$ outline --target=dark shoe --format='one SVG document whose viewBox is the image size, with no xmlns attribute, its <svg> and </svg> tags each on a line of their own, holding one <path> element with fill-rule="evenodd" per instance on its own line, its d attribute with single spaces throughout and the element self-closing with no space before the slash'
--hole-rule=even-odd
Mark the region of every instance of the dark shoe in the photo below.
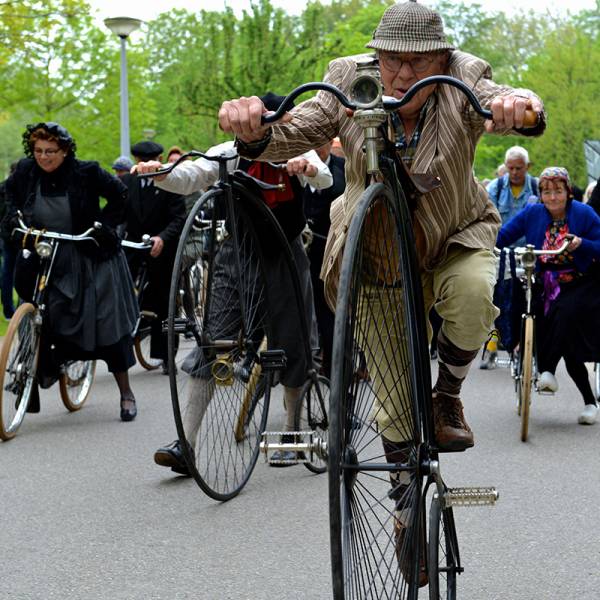
<svg viewBox="0 0 600 600">
<path fill-rule="evenodd" d="M 125 399 L 121 399 L 120 419 L 125 422 L 129 422 L 134 420 L 137 415 L 137 409 L 135 399 Z M 133 402 L 133 406 L 130 408 L 124 408 L 123 405 L 124 402 Z"/>
<path fill-rule="evenodd" d="M 158 465 L 168 467 L 170 467 L 173 472 L 187 476 L 190 476 L 189 470 L 186 463 L 181 450 L 180 440 L 176 440 L 167 446 L 159 448 L 154 455 L 154 462 Z"/>
<path fill-rule="evenodd" d="M 39 413 L 41 408 L 40 405 L 39 389 L 37 384 L 34 384 L 33 388 L 32 388 L 28 406 L 27 405 L 26 413 Z M 20 403 L 18 398 L 15 404 L 15 409 L 19 410 L 18 409 Z"/>
<path fill-rule="evenodd" d="M 430 350 L 430 359 L 433 360 L 437 360 L 438 356 L 437 350 L 435 348 Z"/>
<path fill-rule="evenodd" d="M 404 548 L 404 557 L 402 555 L 404 540 L 406 532 L 406 528 L 398 519 L 394 519 L 395 552 L 399 567 L 403 575 L 406 582 L 410 583 L 412 577 L 411 568 L 412 570 L 411 560 Z M 419 563 L 419 576 L 418 587 L 424 587 L 428 582 L 428 577 L 424 552 L 424 548 L 421 548 Z"/>
<path fill-rule="evenodd" d="M 463 411 L 463 407 L 459 398 L 452 397 L 439 392 L 434 392 L 432 398 L 435 440 L 439 449 L 451 452 L 462 451 L 474 446 L 474 437 L 472 431 L 466 422 Z"/>
</svg>

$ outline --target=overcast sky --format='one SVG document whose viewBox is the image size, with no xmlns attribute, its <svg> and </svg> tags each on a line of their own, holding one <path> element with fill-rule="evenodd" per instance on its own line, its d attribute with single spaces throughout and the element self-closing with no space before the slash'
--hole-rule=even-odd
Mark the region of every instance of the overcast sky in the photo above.
<svg viewBox="0 0 600 600">
<path fill-rule="evenodd" d="M 191 11 L 196 11 L 201 9 L 220 10 L 227 4 L 240 14 L 243 9 L 248 9 L 250 5 L 250 0 L 126 0 L 88 0 L 93 8 L 97 8 L 99 19 L 118 16 L 127 16 L 147 20 L 151 20 L 161 13 L 174 8 L 184 8 Z M 546 0 L 480 0 L 476 2 L 489 10 L 502 10 L 506 12 L 531 8 L 538 11 L 547 11 L 550 5 L 554 10 L 577 12 L 583 9 L 593 9 L 596 4 L 595 0 L 555 0 L 550 3 Z M 272 0 L 273 4 L 283 8 L 291 14 L 299 14 L 306 4 L 300 0 Z M 426 0 L 423 0 L 423 4 L 432 4 Z M 471 3 L 467 0 L 467 4 Z"/>
</svg>

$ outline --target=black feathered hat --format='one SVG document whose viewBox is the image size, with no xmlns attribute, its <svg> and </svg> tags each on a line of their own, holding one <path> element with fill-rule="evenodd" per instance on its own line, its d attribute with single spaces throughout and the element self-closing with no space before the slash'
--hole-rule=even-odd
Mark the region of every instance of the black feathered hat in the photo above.
<svg viewBox="0 0 600 600">
<path fill-rule="evenodd" d="M 24 133 L 22 137 L 25 155 L 29 157 L 33 157 L 33 145 L 30 138 L 33 132 L 41 129 L 45 131 L 49 134 L 57 138 L 59 147 L 64 150 L 74 155 L 76 148 L 75 142 L 69 133 L 66 128 L 55 122 L 37 122 L 39 123 L 27 125 Z"/>
</svg>

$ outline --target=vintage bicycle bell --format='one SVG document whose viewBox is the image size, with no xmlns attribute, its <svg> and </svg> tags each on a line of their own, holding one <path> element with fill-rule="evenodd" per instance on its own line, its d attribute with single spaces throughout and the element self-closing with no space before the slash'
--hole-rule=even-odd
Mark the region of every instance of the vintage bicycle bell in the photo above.
<svg viewBox="0 0 600 600">
<path fill-rule="evenodd" d="M 378 127 L 387 120 L 387 116 L 382 101 L 383 91 L 381 86 L 377 59 L 365 56 L 357 61 L 356 76 L 350 87 L 349 93 L 351 101 L 358 107 L 354 114 L 354 119 L 364 130 L 364 148 L 366 155 L 368 173 L 374 174 L 379 172 L 378 161 L 378 154 L 382 147 L 380 137 L 378 133 Z"/>
</svg>

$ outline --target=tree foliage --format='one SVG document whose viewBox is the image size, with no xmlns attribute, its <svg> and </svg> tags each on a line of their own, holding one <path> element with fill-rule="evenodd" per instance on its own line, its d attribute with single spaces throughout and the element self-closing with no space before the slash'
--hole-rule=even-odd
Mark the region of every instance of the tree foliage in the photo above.
<svg viewBox="0 0 600 600">
<path fill-rule="evenodd" d="M 329 61 L 337 56 L 362 53 L 383 12 L 394 0 L 333 0 L 329 3 L 310 0 L 300 15 L 294 17 L 273 6 L 270 0 L 257 0 L 239 18 L 229 7 L 220 12 L 172 10 L 149 22 L 138 36 L 128 40 L 129 105 L 132 143 L 155 131 L 154 139 L 167 146 L 203 149 L 223 139 L 215 120 L 221 101 L 243 95 L 260 95 L 269 90 L 282 95 L 301 83 L 322 78 Z M 117 38 L 95 23 L 85 0 L 0 0 L 0 135 L 5 142 L 0 153 L 0 170 L 5 172 L 10 161 L 20 157 L 19 136 L 26 123 L 48 118 L 65 124 L 77 139 L 79 156 L 109 165 L 119 152 L 119 51 Z M 486 59 L 492 66 L 496 82 L 532 88 L 544 99 L 549 117 L 548 132 L 540 139 L 484 136 L 476 156 L 476 172 L 482 177 L 491 177 L 508 146 L 519 143 L 529 149 L 536 169 L 549 164 L 564 164 L 583 185 L 584 172 L 583 139 L 600 137 L 600 121 L 594 103 L 600 92 L 599 60 L 600 0 L 595 9 L 561 17 L 524 12 L 509 14 L 485 11 L 479 4 L 438 0 L 436 6 L 444 17 L 446 29 L 456 47 Z"/>
</svg>

